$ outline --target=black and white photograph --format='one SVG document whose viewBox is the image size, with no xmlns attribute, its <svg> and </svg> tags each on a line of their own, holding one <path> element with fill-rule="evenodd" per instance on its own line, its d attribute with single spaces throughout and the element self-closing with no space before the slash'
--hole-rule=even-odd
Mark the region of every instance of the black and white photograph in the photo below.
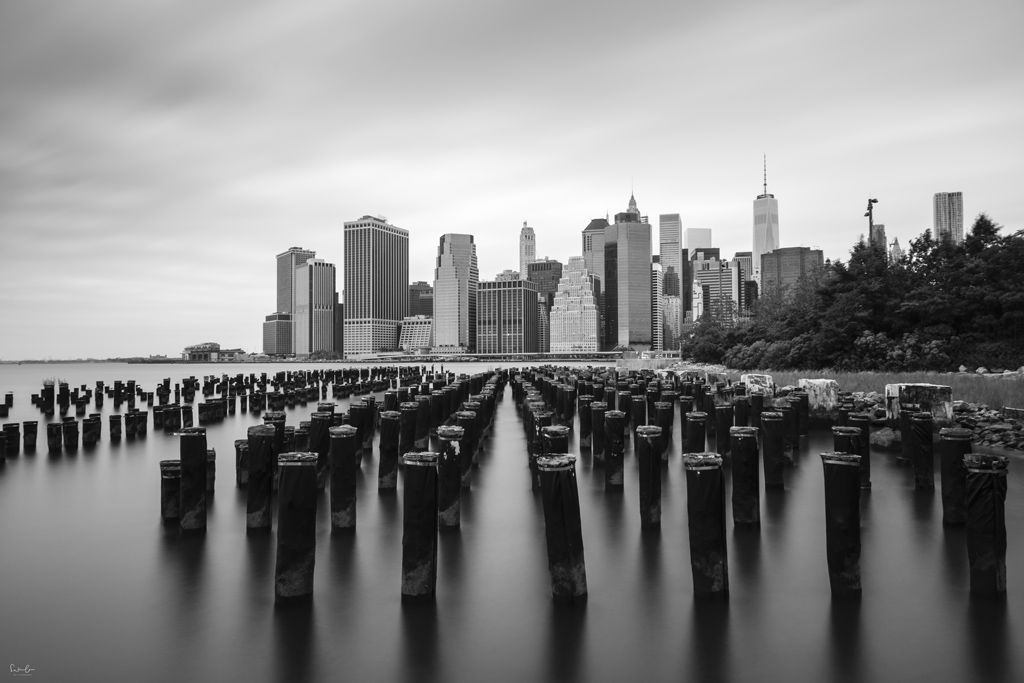
<svg viewBox="0 0 1024 683">
<path fill-rule="evenodd" d="M 0 653 L 0 675 L 35 681 L 435 681 L 447 683 L 675 681 L 1021 681 L 1024 667 L 1024 457 L 1024 5 L 1018 0 L 782 0 L 772 2 L 558 0 L 222 2 L 7 0 L 0 7 Z"/>
</svg>

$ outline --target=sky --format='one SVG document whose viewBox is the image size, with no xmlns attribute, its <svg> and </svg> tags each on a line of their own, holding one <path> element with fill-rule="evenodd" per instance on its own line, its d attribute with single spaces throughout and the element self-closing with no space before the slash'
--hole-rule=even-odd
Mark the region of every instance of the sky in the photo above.
<svg viewBox="0 0 1024 683">
<path fill-rule="evenodd" d="M 752 248 L 752 201 L 762 190 L 762 154 L 767 156 L 768 190 L 778 198 L 781 245 L 820 247 L 827 258 L 843 259 L 866 228 L 866 199 L 876 197 L 875 220 L 903 245 L 932 225 L 932 195 L 939 191 L 963 191 L 965 230 L 983 210 L 1009 233 L 1024 228 L 1024 2 L 814 0 L 810 2 L 638 1 L 311 2 L 112 0 L 5 0 L 0 6 L 0 359 L 170 355 L 203 341 L 260 352 L 264 317 L 276 308 L 275 254 L 298 245 L 337 265 L 341 290 L 344 221 L 375 214 L 410 232 L 410 278 L 431 281 L 439 237 L 448 232 L 474 234 L 482 280 L 518 265 L 518 234 L 524 220 L 537 232 L 537 255 L 564 260 L 581 253 L 581 231 L 591 219 L 625 210 L 631 192 L 655 228 L 660 213 L 680 213 L 684 227 L 710 228 L 724 255 Z"/>
</svg>

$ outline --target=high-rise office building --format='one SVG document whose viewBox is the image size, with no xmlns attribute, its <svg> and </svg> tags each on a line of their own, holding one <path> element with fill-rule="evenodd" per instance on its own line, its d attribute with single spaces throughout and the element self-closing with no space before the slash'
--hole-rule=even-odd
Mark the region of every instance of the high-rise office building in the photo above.
<svg viewBox="0 0 1024 683">
<path fill-rule="evenodd" d="M 664 295 L 669 296 L 678 296 L 681 290 L 680 286 L 682 271 L 682 245 L 681 222 L 680 214 L 675 213 L 671 214 L 660 214 L 659 219 L 659 239 L 660 249 L 659 253 L 664 281 Z"/>
<path fill-rule="evenodd" d="M 651 309 L 650 290 L 651 226 L 638 210 L 635 198 L 631 195 L 627 211 L 615 215 L 615 222 L 605 229 L 604 248 L 604 274 L 602 281 L 605 303 L 605 343 L 608 348 L 618 347 L 646 350 L 651 347 Z"/>
<path fill-rule="evenodd" d="M 409 312 L 409 316 L 420 316 L 433 317 L 434 290 L 432 285 L 425 281 L 418 281 L 413 283 L 409 287 L 409 299 L 410 297 Z"/>
<path fill-rule="evenodd" d="M 604 245 L 605 231 L 609 226 L 608 220 L 604 218 L 594 218 L 582 232 L 582 252 L 585 266 L 590 275 L 600 281 L 600 285 L 596 303 L 598 308 L 598 317 L 600 330 L 598 342 L 600 350 L 605 350 L 604 335 L 605 324 L 604 287 Z"/>
<path fill-rule="evenodd" d="M 524 220 L 520 235 L 520 239 L 519 243 L 520 255 L 519 271 L 521 279 L 527 279 L 528 265 L 534 261 L 536 257 L 536 243 L 534 230 Z"/>
<path fill-rule="evenodd" d="M 773 194 L 767 193 L 766 170 L 766 161 L 765 163 L 763 193 L 757 196 L 753 203 L 753 249 L 752 258 L 754 269 L 753 279 L 761 284 L 761 255 L 778 249 L 780 244 L 779 233 L 778 203 Z"/>
<path fill-rule="evenodd" d="M 288 313 L 276 312 L 267 316 L 263 325 L 263 353 L 270 356 L 285 356 L 291 354 L 292 315 Z"/>
<path fill-rule="evenodd" d="M 807 247 L 786 247 L 777 249 L 765 254 L 761 258 L 762 280 L 760 284 L 760 292 L 764 295 L 780 292 L 785 293 L 803 277 L 824 266 L 823 251 L 811 249 Z"/>
<path fill-rule="evenodd" d="M 336 288 L 335 266 L 320 259 L 309 259 L 295 270 L 293 328 L 292 340 L 294 355 L 301 357 L 307 357 L 316 353 L 334 354 L 334 340 Z"/>
<path fill-rule="evenodd" d="M 546 298 L 543 294 L 538 293 L 537 298 L 537 352 L 542 353 L 546 353 L 550 351 L 550 333 L 549 310 Z"/>
<path fill-rule="evenodd" d="M 436 261 L 434 291 L 433 333 L 436 353 L 461 353 L 475 350 L 477 291 L 479 276 L 475 243 L 472 234 L 450 234 L 441 235 Z"/>
<path fill-rule="evenodd" d="M 399 343 L 401 350 L 410 353 L 427 353 L 433 346 L 433 321 L 429 316 L 417 315 L 415 316 L 408 316 L 403 319 L 400 330 Z"/>
<path fill-rule="evenodd" d="M 509 276 L 516 271 L 506 271 L 505 277 L 500 276 L 494 281 L 483 281 L 479 283 L 477 306 L 477 353 L 537 353 L 537 289 L 532 282 Z"/>
<path fill-rule="evenodd" d="M 964 238 L 963 229 L 963 203 L 962 192 L 936 192 L 933 199 L 934 219 L 934 226 L 933 233 L 935 241 L 950 241 L 954 244 L 961 244 Z"/>
<path fill-rule="evenodd" d="M 550 336 L 550 351 L 555 353 L 596 352 L 600 350 L 599 339 L 599 322 L 595 289 L 599 289 L 599 280 L 590 274 L 582 257 L 570 257 L 562 273 L 554 299 L 549 318 Z"/>
<path fill-rule="evenodd" d="M 664 322 L 663 307 L 664 271 L 656 255 L 651 264 L 650 274 L 651 318 L 651 350 L 660 351 L 664 349 Z"/>
<path fill-rule="evenodd" d="M 681 322 L 692 322 L 694 318 L 692 308 L 693 284 L 692 257 L 697 250 L 712 248 L 712 230 L 707 228 L 687 228 L 683 233 L 680 295 L 682 307 Z"/>
<path fill-rule="evenodd" d="M 694 272 L 694 301 L 693 308 L 696 321 L 705 316 L 711 317 L 722 323 L 730 324 L 736 320 L 741 293 L 740 265 L 711 258 L 695 262 L 701 265 Z"/>
<path fill-rule="evenodd" d="M 340 299 L 339 294 L 335 291 L 334 302 L 334 313 L 333 317 L 334 329 L 333 350 L 336 357 L 341 358 L 344 353 L 344 306 Z"/>
<path fill-rule="evenodd" d="M 346 357 L 397 350 L 399 323 L 407 316 L 409 306 L 408 251 L 409 231 L 391 225 L 383 218 L 364 216 L 360 219 L 344 223 L 344 345 Z"/>
<path fill-rule="evenodd" d="M 295 269 L 310 259 L 315 258 L 315 252 L 298 247 L 292 247 L 276 256 L 277 270 L 277 312 L 288 313 L 293 313 L 294 299 L 294 287 Z"/>
<path fill-rule="evenodd" d="M 753 304 L 753 298 L 750 297 L 751 289 L 746 283 L 753 282 L 753 269 L 752 252 L 746 251 L 741 252 L 736 252 L 731 262 L 739 268 L 740 286 L 738 304 L 738 313 L 742 316 L 748 316 L 751 312 L 751 308 Z"/>
<path fill-rule="evenodd" d="M 535 284 L 539 293 L 544 296 L 546 304 L 550 307 L 553 302 L 563 271 L 563 264 L 556 260 L 545 257 L 528 264 L 526 278 Z"/>
</svg>

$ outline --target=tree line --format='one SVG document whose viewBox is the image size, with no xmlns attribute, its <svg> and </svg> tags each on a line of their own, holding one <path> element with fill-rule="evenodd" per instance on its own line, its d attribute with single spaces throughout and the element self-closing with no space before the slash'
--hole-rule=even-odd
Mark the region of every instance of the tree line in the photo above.
<svg viewBox="0 0 1024 683">
<path fill-rule="evenodd" d="M 681 341 L 682 355 L 701 362 L 720 363 L 739 369 L 831 369 L 847 371 L 956 370 L 959 366 L 1016 369 L 1024 364 L 1024 230 L 1003 236 L 998 225 L 982 213 L 960 245 L 933 238 L 929 230 L 913 241 L 900 260 L 890 262 L 884 247 L 860 241 L 852 247 L 848 262 L 828 262 L 786 290 L 764 293 L 753 307 L 752 316 L 739 319 L 710 310 Z"/>
</svg>

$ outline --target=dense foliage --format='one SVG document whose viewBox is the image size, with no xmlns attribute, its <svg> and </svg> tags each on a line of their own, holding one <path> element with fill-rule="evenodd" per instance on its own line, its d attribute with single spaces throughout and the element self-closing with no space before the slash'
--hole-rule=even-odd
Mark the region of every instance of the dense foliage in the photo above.
<svg viewBox="0 0 1024 683">
<path fill-rule="evenodd" d="M 938 242 L 926 231 L 898 262 L 889 262 L 884 251 L 861 241 L 853 247 L 848 262 L 829 263 L 787 291 L 763 296 L 755 306 L 753 316 L 735 323 L 712 314 L 697 322 L 693 335 L 683 340 L 682 356 L 742 369 L 832 368 L 838 370 L 955 370 L 958 366 L 1014 369 L 1024 365 L 1024 231 L 1001 237 L 998 226 L 982 213 L 961 245 Z"/>
</svg>

